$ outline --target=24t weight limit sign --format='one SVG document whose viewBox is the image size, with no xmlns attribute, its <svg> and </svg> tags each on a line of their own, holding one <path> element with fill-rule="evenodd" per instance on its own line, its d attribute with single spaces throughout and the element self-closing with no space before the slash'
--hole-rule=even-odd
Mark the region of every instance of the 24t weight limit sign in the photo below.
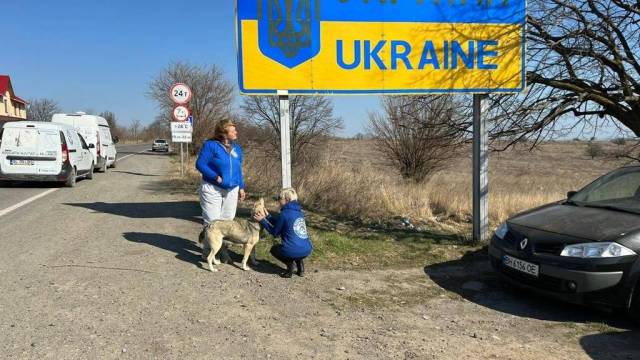
<svg viewBox="0 0 640 360">
<path fill-rule="evenodd" d="M 171 99 L 175 104 L 182 105 L 186 104 L 190 101 L 192 97 L 192 93 L 189 87 L 182 83 L 178 83 L 173 85 L 169 93 Z"/>
</svg>

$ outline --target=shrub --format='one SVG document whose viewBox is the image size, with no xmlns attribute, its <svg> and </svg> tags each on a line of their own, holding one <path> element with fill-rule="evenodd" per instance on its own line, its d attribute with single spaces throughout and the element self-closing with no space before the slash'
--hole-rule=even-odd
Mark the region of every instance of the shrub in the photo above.
<svg viewBox="0 0 640 360">
<path fill-rule="evenodd" d="M 617 138 L 612 140 L 612 143 L 616 145 L 623 146 L 626 144 L 626 139 L 624 138 Z"/>
<path fill-rule="evenodd" d="M 452 159 L 458 156 L 461 145 L 464 141 L 463 132 L 454 123 L 462 119 L 453 97 L 446 96 L 416 96 L 384 97 L 382 101 L 384 108 L 384 114 L 371 114 L 369 120 L 369 128 L 379 145 L 375 148 L 388 163 L 396 168 L 405 179 L 410 179 L 418 183 L 424 181 L 434 174 L 450 165 Z"/>
<path fill-rule="evenodd" d="M 602 145 L 598 143 L 592 141 L 587 144 L 587 146 L 585 152 L 587 156 L 588 156 L 592 159 L 605 155 L 605 151 Z"/>
</svg>

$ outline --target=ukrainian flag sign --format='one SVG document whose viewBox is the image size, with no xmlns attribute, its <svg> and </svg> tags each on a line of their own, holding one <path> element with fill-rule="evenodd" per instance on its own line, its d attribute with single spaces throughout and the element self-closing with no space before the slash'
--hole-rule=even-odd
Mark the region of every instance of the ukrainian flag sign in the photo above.
<svg viewBox="0 0 640 360">
<path fill-rule="evenodd" d="M 523 91 L 525 84 L 525 34 L 526 0 L 237 0 L 237 37 L 239 84 L 241 92 L 247 94 L 274 94 L 279 90 L 288 90 L 290 94 L 393 94 L 470 92 L 477 93 L 499 92 L 514 93 Z"/>
</svg>

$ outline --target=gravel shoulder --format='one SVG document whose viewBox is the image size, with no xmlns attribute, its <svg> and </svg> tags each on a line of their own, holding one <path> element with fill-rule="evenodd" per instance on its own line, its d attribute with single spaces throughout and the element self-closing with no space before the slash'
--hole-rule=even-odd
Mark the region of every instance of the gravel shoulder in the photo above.
<svg viewBox="0 0 640 360">
<path fill-rule="evenodd" d="M 199 208 L 191 197 L 154 190 L 170 168 L 169 156 L 145 154 L 131 156 L 114 170 L 78 184 L 77 189 L 64 189 L 1 218 L 0 287 L 0 357 L 12 359 L 43 358 L 61 359 L 180 359 L 184 358 L 275 359 L 473 359 L 484 358 L 507 359 L 640 359 L 640 335 L 625 318 L 590 309 L 578 308 L 536 297 L 504 285 L 490 270 L 480 253 L 445 263 L 403 270 L 334 270 L 309 267 L 307 277 L 284 280 L 275 275 L 279 265 L 263 259 L 254 271 L 244 272 L 234 265 L 222 265 L 218 274 L 207 271 L 195 242 L 199 229 Z M 109 191 L 99 190 L 108 182 Z"/>
</svg>

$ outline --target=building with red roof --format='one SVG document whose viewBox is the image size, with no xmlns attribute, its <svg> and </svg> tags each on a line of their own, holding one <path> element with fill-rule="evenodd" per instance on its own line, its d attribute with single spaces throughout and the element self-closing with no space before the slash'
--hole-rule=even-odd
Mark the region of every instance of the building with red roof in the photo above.
<svg viewBox="0 0 640 360">
<path fill-rule="evenodd" d="M 15 121 L 26 120 L 27 116 L 26 108 L 27 102 L 16 95 L 13 89 L 10 77 L 7 75 L 0 75 L 0 125 L 6 122 Z"/>
</svg>

